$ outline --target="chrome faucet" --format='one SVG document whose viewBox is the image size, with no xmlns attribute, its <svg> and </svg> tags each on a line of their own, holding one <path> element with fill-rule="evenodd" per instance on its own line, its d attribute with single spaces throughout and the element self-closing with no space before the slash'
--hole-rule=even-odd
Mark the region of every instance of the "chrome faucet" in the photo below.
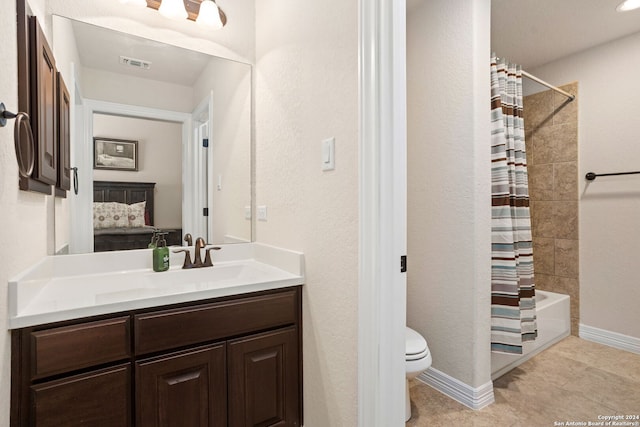
<svg viewBox="0 0 640 427">
<path fill-rule="evenodd" d="M 209 267 L 213 266 L 210 253 L 211 250 L 220 250 L 221 248 L 216 246 L 206 247 L 207 245 L 202 237 L 197 237 L 195 244 L 194 260 L 192 263 L 189 249 L 182 249 L 174 250 L 174 253 L 185 252 L 185 257 L 182 269 L 200 268 L 203 267 Z M 203 263 L 201 255 L 201 249 L 205 249 L 205 259 Z M 190 243 L 191 235 L 187 234 L 184 239 Z M 188 236 L 189 240 L 186 240 Z"/>
</svg>

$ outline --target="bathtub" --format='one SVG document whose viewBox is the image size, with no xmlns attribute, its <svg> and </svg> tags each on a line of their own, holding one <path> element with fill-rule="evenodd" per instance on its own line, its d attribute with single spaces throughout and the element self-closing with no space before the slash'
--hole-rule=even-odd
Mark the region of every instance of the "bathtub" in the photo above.
<svg viewBox="0 0 640 427">
<path fill-rule="evenodd" d="M 537 318 L 538 336 L 536 340 L 532 342 L 524 342 L 523 355 L 516 355 L 491 352 L 492 381 L 496 379 L 567 336 L 570 334 L 570 300 L 568 295 L 550 292 L 546 291 L 536 290 L 536 312 Z"/>
</svg>

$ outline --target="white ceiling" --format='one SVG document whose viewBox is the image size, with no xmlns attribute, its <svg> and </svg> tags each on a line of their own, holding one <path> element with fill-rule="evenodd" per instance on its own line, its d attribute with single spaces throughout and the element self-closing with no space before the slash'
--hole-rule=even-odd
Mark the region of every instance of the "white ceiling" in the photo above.
<svg viewBox="0 0 640 427">
<path fill-rule="evenodd" d="M 521 64 L 525 68 L 531 69 L 566 56 L 640 31 L 640 9 L 623 13 L 617 12 L 615 7 L 623 0 L 492 0 L 491 45 L 494 52 L 499 56 L 507 58 L 511 62 Z"/>
<path fill-rule="evenodd" d="M 89 24 L 71 20 L 78 50 L 83 66 L 115 73 L 124 74 L 191 87 L 200 75 L 212 57 L 206 54 L 153 41 Z M 119 63 L 120 55 L 151 62 L 150 70 L 145 70 L 123 65 Z"/>
<path fill-rule="evenodd" d="M 609 41 L 640 31 L 640 9 L 624 13 L 616 12 L 615 8 L 622 0 L 492 0 L 491 27 L 491 47 L 496 54 L 529 69 Z M 74 21 L 73 26 L 81 58 L 84 66 L 122 73 L 129 73 L 141 77 L 170 82 L 191 87 L 211 57 L 202 53 L 170 46 L 108 30 L 95 26 Z M 120 54 L 152 62 L 151 70 L 146 71 L 124 66 L 119 63 Z M 423 0 L 407 0 L 408 9 L 414 7 Z"/>
</svg>

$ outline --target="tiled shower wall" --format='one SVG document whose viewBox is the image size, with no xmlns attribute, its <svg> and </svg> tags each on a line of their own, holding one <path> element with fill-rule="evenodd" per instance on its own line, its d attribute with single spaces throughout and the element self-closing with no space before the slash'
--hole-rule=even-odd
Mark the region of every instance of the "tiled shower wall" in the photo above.
<svg viewBox="0 0 640 427">
<path fill-rule="evenodd" d="M 577 96 L 571 103 L 564 95 L 549 90 L 524 97 L 525 136 L 527 156 L 534 256 L 535 288 L 570 295 L 571 301 L 571 331 L 573 335 L 578 335 L 579 309 L 579 283 L 578 252 L 579 248 L 578 219 L 578 180 L 577 166 L 578 154 L 578 85 L 576 81 L 560 88 Z"/>
</svg>

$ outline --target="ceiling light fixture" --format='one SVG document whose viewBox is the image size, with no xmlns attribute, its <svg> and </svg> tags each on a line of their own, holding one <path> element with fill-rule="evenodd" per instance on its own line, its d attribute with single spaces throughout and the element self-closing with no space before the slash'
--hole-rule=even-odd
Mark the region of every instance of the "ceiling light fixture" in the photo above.
<svg viewBox="0 0 640 427">
<path fill-rule="evenodd" d="M 208 27 L 218 29 L 224 27 L 227 22 L 227 17 L 223 10 L 219 8 L 214 0 L 144 0 L 149 8 L 159 10 L 163 15 L 173 19 L 188 19 Z M 121 0 L 119 1 L 137 2 L 142 0 Z"/>
<path fill-rule="evenodd" d="M 224 24 L 223 23 L 221 18 L 220 11 L 216 3 L 212 0 L 203 0 L 200 6 L 199 12 L 196 21 L 198 24 L 218 29 L 222 28 Z"/>
<path fill-rule="evenodd" d="M 171 19 L 184 19 L 188 18 L 188 13 L 185 7 L 183 0 L 162 0 L 162 1 L 158 10 L 164 16 Z"/>
<path fill-rule="evenodd" d="M 640 8 L 640 0 L 625 0 L 625 1 L 618 5 L 616 9 L 619 12 L 624 12 L 629 11 Z"/>
</svg>

